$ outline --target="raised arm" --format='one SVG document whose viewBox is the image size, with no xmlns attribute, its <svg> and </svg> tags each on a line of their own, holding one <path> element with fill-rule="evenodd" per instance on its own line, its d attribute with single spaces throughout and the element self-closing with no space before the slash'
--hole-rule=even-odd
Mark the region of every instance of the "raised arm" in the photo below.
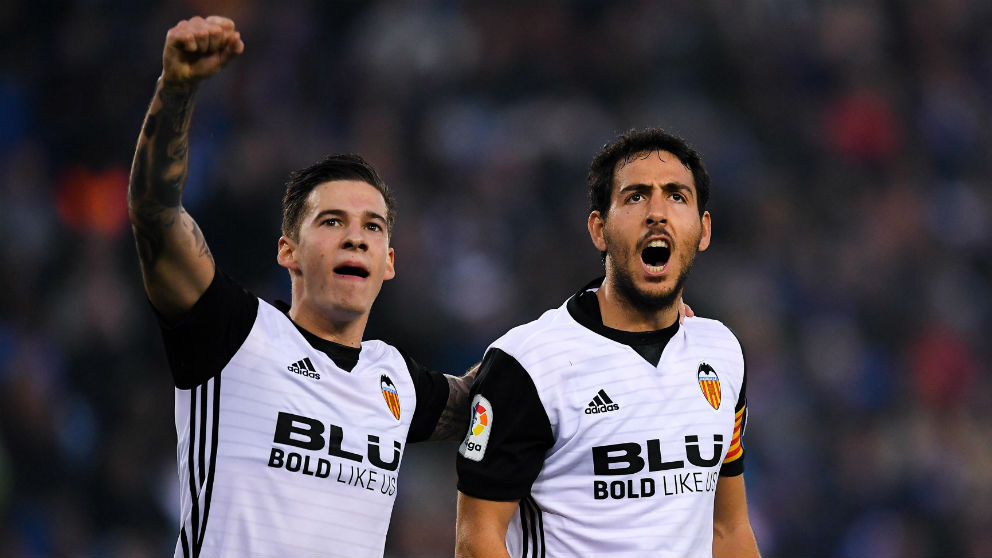
<svg viewBox="0 0 992 558">
<path fill-rule="evenodd" d="M 181 200 L 188 169 L 189 130 L 196 89 L 200 81 L 214 74 L 245 49 L 232 20 L 217 16 L 205 18 L 197 17 L 182 21 L 168 31 L 163 52 L 163 69 L 139 137 L 131 171 L 128 194 L 129 214 L 136 240 L 146 291 L 153 305 L 165 316 L 175 316 L 191 308 L 209 286 L 214 274 L 214 262 L 199 227 L 182 206 Z"/>
</svg>

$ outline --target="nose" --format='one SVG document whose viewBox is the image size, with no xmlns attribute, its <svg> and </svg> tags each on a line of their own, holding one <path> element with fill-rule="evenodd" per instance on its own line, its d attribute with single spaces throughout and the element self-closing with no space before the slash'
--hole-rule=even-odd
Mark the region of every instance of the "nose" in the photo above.
<svg viewBox="0 0 992 558">
<path fill-rule="evenodd" d="M 346 249 L 364 251 L 368 251 L 368 244 L 363 236 L 361 227 L 350 227 L 347 232 L 343 240 L 342 247 Z"/>
<path fill-rule="evenodd" d="M 647 225 L 650 226 L 658 224 L 667 224 L 667 219 L 665 211 L 665 205 L 663 196 L 652 196 L 648 204 L 648 213 L 646 219 Z"/>
</svg>

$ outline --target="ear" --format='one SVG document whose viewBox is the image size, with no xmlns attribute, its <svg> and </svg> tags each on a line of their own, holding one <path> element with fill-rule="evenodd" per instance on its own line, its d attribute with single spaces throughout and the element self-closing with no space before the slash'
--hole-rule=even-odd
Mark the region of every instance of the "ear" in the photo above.
<svg viewBox="0 0 992 558">
<path fill-rule="evenodd" d="M 387 260 L 386 264 L 385 271 L 383 278 L 385 280 L 389 280 L 395 277 L 395 273 L 394 262 L 395 254 L 394 250 L 391 246 L 388 250 Z"/>
<path fill-rule="evenodd" d="M 699 251 L 704 251 L 709 247 L 711 236 L 711 217 L 709 212 L 705 211 L 701 218 L 702 230 L 698 248 Z"/>
<path fill-rule="evenodd" d="M 292 239 L 286 236 L 281 236 L 278 241 L 277 258 L 278 264 L 292 272 L 299 272 L 300 268 L 295 258 L 295 252 L 298 245 Z"/>
<path fill-rule="evenodd" d="M 606 252 L 606 243 L 603 229 L 604 231 L 605 222 L 599 211 L 592 211 L 588 218 L 587 226 L 592 241 L 596 248 L 601 252 Z"/>
</svg>

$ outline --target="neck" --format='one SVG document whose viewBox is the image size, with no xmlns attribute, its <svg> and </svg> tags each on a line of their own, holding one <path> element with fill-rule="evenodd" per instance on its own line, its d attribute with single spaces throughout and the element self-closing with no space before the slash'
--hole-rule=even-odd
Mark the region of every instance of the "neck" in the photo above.
<svg viewBox="0 0 992 558">
<path fill-rule="evenodd" d="M 654 331 L 670 326 L 678 319 L 678 302 L 681 298 L 681 292 L 674 298 L 674 302 L 670 305 L 658 308 L 649 308 L 633 304 L 628 298 L 623 295 L 607 277 L 596 294 L 599 302 L 603 325 L 610 328 L 628 332 Z"/>
<path fill-rule="evenodd" d="M 358 315 L 346 312 L 324 312 L 295 300 L 288 313 L 291 319 L 298 325 L 316 336 L 342 345 L 359 348 L 361 344 L 369 316 L 368 312 Z"/>
</svg>

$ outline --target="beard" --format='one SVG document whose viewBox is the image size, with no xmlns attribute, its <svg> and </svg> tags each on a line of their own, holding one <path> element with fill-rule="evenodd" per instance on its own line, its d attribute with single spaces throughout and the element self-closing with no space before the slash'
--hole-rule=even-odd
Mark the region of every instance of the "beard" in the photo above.
<svg viewBox="0 0 992 558">
<path fill-rule="evenodd" d="M 695 259 L 696 251 L 692 251 L 680 272 L 674 286 L 668 290 L 652 292 L 640 288 L 636 285 L 633 275 L 628 266 L 620 265 L 612 265 L 608 271 L 609 279 L 616 288 L 617 294 L 629 303 L 632 308 L 642 313 L 653 313 L 670 308 L 675 305 L 682 292 L 684 284 Z M 628 262 L 632 259 L 640 260 L 639 254 L 632 254 L 628 250 L 617 247 L 607 237 L 607 252 L 615 262 Z M 670 263 L 675 259 L 675 254 L 671 254 Z"/>
<path fill-rule="evenodd" d="M 613 267 L 610 278 L 616 288 L 618 294 L 627 301 L 633 308 L 646 313 L 654 313 L 672 307 L 676 302 L 681 294 L 684 283 L 688 275 L 692 261 L 684 268 L 679 275 L 675 285 L 669 290 L 656 292 L 652 292 L 641 289 L 635 284 L 633 277 L 625 268 Z"/>
</svg>

